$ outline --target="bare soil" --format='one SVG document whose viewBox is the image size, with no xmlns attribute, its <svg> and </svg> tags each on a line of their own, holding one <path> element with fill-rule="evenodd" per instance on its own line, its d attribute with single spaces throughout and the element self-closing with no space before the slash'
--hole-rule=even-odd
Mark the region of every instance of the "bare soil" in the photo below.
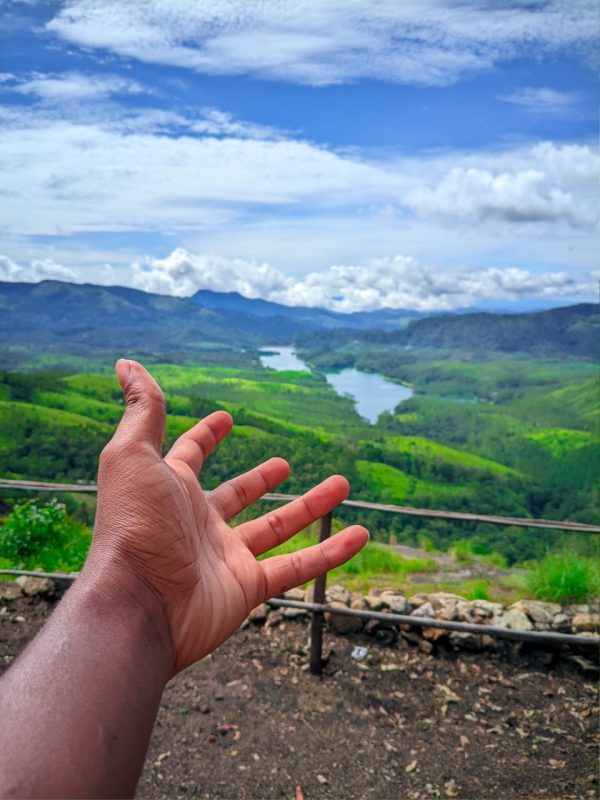
<svg viewBox="0 0 600 800">
<path fill-rule="evenodd" d="M 216 653 L 177 676 L 165 690 L 137 795 L 146 798 L 296 799 L 391 800 L 452 797 L 467 800 L 511 800 L 515 798 L 597 798 L 597 690 L 591 673 L 562 656 L 514 648 L 457 654 L 446 650 L 427 655 L 403 639 L 385 648 L 364 633 L 343 636 L 326 634 L 328 661 L 323 677 L 314 677 L 306 671 L 308 626 L 304 618 L 269 627 L 254 625 L 238 632 Z M 0 669 L 6 668 L 43 624 L 57 599 L 21 598 L 0 602 Z M 370 650 L 365 661 L 355 661 L 350 653 L 357 644 Z"/>
</svg>

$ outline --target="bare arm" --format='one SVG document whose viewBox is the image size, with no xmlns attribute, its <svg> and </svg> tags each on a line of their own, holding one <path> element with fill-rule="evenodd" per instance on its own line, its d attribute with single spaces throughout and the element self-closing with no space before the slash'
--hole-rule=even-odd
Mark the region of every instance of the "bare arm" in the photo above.
<svg viewBox="0 0 600 800">
<path fill-rule="evenodd" d="M 293 554 L 259 561 L 255 558 L 285 540 L 340 503 L 349 489 L 343 477 L 330 477 L 299 500 L 234 529 L 225 522 L 288 477 L 289 466 L 277 457 L 207 494 L 202 491 L 196 477 L 206 457 L 231 428 L 231 419 L 224 411 L 212 414 L 181 437 L 164 460 L 161 455 L 165 416 L 163 394 L 147 372 L 137 363 L 120 361 L 116 369 L 128 403 L 118 431 L 101 456 L 98 503 L 93 543 L 83 571 L 42 631 L 0 681 L 0 795 L 7 797 L 125 797 L 134 793 L 164 686 L 171 676 L 218 647 L 238 627 L 250 610 L 265 599 L 306 581 L 352 557 L 367 542 L 368 532 L 355 525 L 324 543 Z"/>
</svg>

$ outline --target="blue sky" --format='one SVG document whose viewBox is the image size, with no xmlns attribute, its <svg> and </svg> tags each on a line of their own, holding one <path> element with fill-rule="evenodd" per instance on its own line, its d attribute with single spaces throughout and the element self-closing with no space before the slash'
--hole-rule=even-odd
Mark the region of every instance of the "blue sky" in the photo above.
<svg viewBox="0 0 600 800">
<path fill-rule="evenodd" d="M 347 312 L 387 307 L 441 310 L 465 307 L 532 308 L 595 298 L 599 159 L 596 144 L 598 22 L 596 4 L 587 0 L 532 0 L 516 2 L 437 0 L 220 0 L 197 3 L 186 0 L 83 0 L 36 2 L 21 0 L 0 6 L 0 279 L 29 281 L 53 277 L 76 281 L 123 284 L 184 297 L 202 287 L 294 304 L 321 305 Z"/>
</svg>

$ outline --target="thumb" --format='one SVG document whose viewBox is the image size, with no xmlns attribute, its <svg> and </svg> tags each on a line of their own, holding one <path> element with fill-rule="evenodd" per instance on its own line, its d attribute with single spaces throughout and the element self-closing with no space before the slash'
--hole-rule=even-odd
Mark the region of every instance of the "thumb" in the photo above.
<svg viewBox="0 0 600 800">
<path fill-rule="evenodd" d="M 120 359 L 116 364 L 115 371 L 124 394 L 126 406 L 125 411 L 114 437 L 115 442 L 122 444 L 137 442 L 145 442 L 151 445 L 158 455 L 162 455 L 162 448 L 166 416 L 164 395 L 156 382 L 145 368 L 135 361 Z"/>
</svg>

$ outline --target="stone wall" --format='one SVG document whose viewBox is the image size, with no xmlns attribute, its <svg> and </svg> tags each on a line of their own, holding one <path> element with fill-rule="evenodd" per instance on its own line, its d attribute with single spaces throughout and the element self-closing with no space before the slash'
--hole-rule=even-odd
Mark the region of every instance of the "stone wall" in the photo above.
<svg viewBox="0 0 600 800">
<path fill-rule="evenodd" d="M 398 614 L 506 628 L 512 630 L 566 633 L 584 637 L 595 636 L 600 630 L 600 603 L 567 605 L 531 600 L 520 600 L 507 607 L 501 604 L 480 599 L 470 600 L 455 594 L 439 592 L 430 594 L 420 593 L 407 597 L 393 590 L 375 591 L 366 596 L 351 592 L 342 586 L 333 585 L 326 590 L 326 601 L 331 606 Z M 458 631 L 435 628 L 424 628 L 403 624 L 391 626 L 402 635 L 428 651 L 434 641 L 446 642 L 452 646 L 469 648 L 495 644 L 492 637 Z M 386 623 L 328 612 L 325 615 L 328 627 L 339 633 L 348 633 L 363 630 L 385 638 Z M 288 619 L 307 617 L 310 612 L 295 608 L 274 608 L 262 603 L 249 617 L 245 624 L 252 622 L 263 622 L 270 627 Z M 306 590 L 294 589 L 285 594 L 286 599 L 313 602 L 312 587 Z"/>
</svg>

